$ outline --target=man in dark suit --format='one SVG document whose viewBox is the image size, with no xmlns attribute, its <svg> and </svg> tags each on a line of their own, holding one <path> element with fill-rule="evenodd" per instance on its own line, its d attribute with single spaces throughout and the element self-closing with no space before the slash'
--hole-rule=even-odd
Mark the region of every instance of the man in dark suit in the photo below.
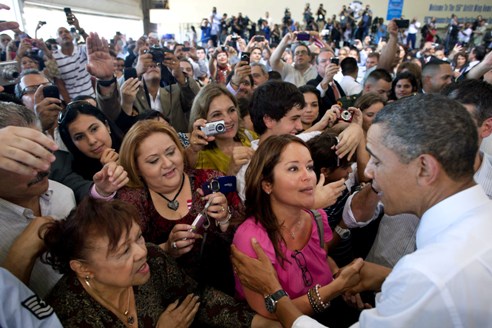
<svg viewBox="0 0 492 328">
<path fill-rule="evenodd" d="M 317 77 L 307 82 L 308 85 L 314 86 L 321 92 L 321 97 L 320 112 L 318 118 L 321 118 L 332 105 L 336 104 L 338 99 L 345 96 L 345 94 L 341 87 L 333 78 L 335 74 L 339 71 L 339 65 L 330 61 L 335 55 L 332 49 L 326 48 L 322 48 L 316 59 L 316 66 L 318 73 Z"/>
</svg>

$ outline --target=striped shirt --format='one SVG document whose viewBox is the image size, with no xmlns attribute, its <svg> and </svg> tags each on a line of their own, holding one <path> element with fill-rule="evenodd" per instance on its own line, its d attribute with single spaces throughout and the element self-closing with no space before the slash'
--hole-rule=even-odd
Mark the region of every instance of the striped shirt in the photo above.
<svg viewBox="0 0 492 328">
<path fill-rule="evenodd" d="M 85 46 L 79 46 L 75 45 L 72 55 L 67 56 L 58 50 L 53 53 L 53 57 L 54 57 L 60 70 L 62 79 L 70 96 L 72 99 L 80 95 L 87 95 L 95 97 L 94 90 L 91 81 L 91 75 L 87 72 L 86 67 L 88 60 Z"/>
</svg>

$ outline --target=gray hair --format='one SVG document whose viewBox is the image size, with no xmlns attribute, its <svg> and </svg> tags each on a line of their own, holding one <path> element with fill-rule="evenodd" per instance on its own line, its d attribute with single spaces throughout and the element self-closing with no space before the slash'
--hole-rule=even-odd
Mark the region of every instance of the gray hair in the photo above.
<svg viewBox="0 0 492 328">
<path fill-rule="evenodd" d="M 35 69 L 29 69 L 22 71 L 22 72 L 19 78 L 19 82 L 15 85 L 15 94 L 17 98 L 21 99 L 22 97 L 22 93 L 23 89 L 21 85 L 22 83 L 22 78 L 28 75 L 42 75 L 44 76 L 39 70 Z"/>
<path fill-rule="evenodd" d="M 478 135 L 476 126 L 471 116 L 461 104 L 441 95 L 425 94 L 401 99 L 384 107 L 376 116 L 372 124 L 380 124 L 383 129 L 382 144 L 394 152 L 399 158 L 402 163 L 407 163 L 423 154 L 430 154 L 440 163 L 448 176 L 455 179 L 468 178 L 473 176 L 474 172 L 473 166 L 478 149 Z"/>
<path fill-rule="evenodd" d="M 263 64 L 258 62 L 251 62 L 250 65 L 252 67 L 256 66 L 260 67 L 261 70 L 264 75 L 268 75 L 268 71 L 267 67 Z"/>
<path fill-rule="evenodd" d="M 0 102 L 0 128 L 4 128 L 8 126 L 29 127 L 35 126 L 39 126 L 39 122 L 34 112 L 26 107 L 22 105 L 17 104 L 10 102 Z"/>
</svg>

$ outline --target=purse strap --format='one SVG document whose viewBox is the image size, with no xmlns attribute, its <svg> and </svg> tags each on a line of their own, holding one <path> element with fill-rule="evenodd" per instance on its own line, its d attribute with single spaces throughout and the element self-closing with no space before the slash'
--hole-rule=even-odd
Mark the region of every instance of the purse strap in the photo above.
<svg viewBox="0 0 492 328">
<path fill-rule="evenodd" d="M 314 216 L 317 227 L 319 239 L 320 241 L 320 246 L 323 250 L 325 244 L 323 236 L 324 236 L 324 228 L 322 220 L 322 216 L 319 210 L 310 210 L 311 212 Z"/>
</svg>

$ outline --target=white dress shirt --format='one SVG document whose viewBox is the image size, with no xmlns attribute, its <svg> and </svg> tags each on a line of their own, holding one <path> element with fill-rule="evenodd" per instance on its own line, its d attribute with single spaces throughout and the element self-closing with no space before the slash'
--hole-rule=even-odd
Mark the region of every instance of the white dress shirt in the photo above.
<svg viewBox="0 0 492 328">
<path fill-rule="evenodd" d="M 363 327 L 490 327 L 492 323 L 492 239 L 490 235 L 492 228 L 492 202 L 487 196 L 481 186 L 477 185 L 451 196 L 435 205 L 424 213 L 417 231 L 417 250 L 401 259 L 383 284 L 381 293 L 376 296 L 376 308 L 369 310 L 365 310 L 361 313 L 359 325 Z"/>
</svg>

